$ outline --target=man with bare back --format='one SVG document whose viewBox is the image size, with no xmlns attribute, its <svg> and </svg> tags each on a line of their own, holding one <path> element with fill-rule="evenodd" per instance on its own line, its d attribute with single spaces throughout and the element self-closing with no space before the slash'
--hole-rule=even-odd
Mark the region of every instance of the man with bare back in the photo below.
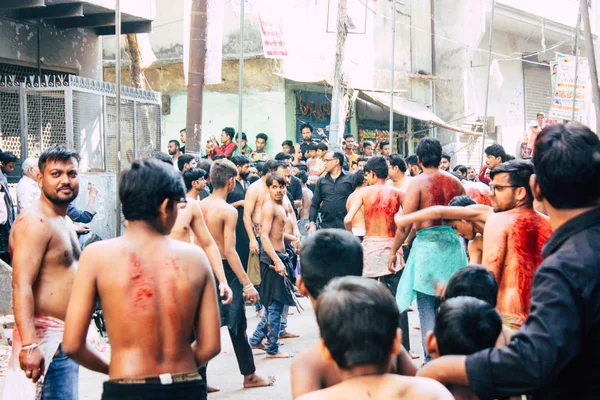
<svg viewBox="0 0 600 400">
<path fill-rule="evenodd" d="M 355 198 L 358 197 L 361 189 L 368 186 L 368 182 L 365 176 L 364 169 L 360 168 L 355 171 L 352 176 L 352 184 L 354 188 L 354 192 L 349 196 L 346 202 L 346 208 L 348 211 L 355 200 Z M 352 234 L 358 238 L 362 242 L 364 238 L 366 230 L 365 228 L 364 205 L 358 209 L 358 210 L 352 219 L 351 224 Z"/>
<path fill-rule="evenodd" d="M 457 270 L 467 265 L 466 253 L 463 249 L 460 239 L 452 227 L 443 225 L 440 219 L 415 224 L 416 236 L 398 287 L 396 298 L 400 310 L 404 311 L 409 307 L 416 296 L 421 327 L 422 340 L 426 361 L 431 360 L 425 348 L 426 340 L 426 333 L 434 328 L 435 316 L 435 287 L 441 282 L 447 282 Z M 437 139 L 425 138 L 420 140 L 415 150 L 422 173 L 411 180 L 402 206 L 404 215 L 436 205 L 448 205 L 451 199 L 464 193 L 464 188 L 458 179 L 439 168 L 442 155 L 442 147 Z M 390 270 L 395 268 L 397 251 L 412 229 L 412 225 L 407 225 L 397 230 L 396 237 L 389 259 Z"/>
<path fill-rule="evenodd" d="M 498 295 L 497 308 L 503 318 L 503 322 L 512 329 L 519 329 L 529 314 L 533 276 L 542 261 L 541 251 L 543 246 L 552 233 L 549 218 L 533 209 L 533 196 L 529 181 L 534 172 L 533 163 L 527 160 L 513 160 L 504 163 L 490 171 L 492 203 L 495 214 L 489 217 L 485 227 L 483 238 L 483 263 L 494 275 L 498 283 Z"/>
<path fill-rule="evenodd" d="M 38 180 L 42 195 L 20 214 L 12 228 L 9 245 L 13 259 L 13 277 L 12 281 L 15 322 L 12 349 L 3 396 L 5 400 L 45 398 L 78 399 L 78 365 L 63 353 L 64 322 L 78 262 L 81 251 L 73 224 L 67 216 L 68 205 L 77 197 L 79 190 L 78 165 L 79 157 L 77 153 L 63 147 L 52 146 L 40 155 Z M 92 369 L 105 373 L 109 370 L 102 361 L 88 365 Z M 92 351 L 82 341 L 82 354 L 93 359 Z"/>
<path fill-rule="evenodd" d="M 287 358 L 293 355 L 280 352 L 278 343 L 284 306 L 293 306 L 294 302 L 292 284 L 287 271 L 293 270 L 290 258 L 286 253 L 284 241 L 286 236 L 291 239 L 285 232 L 285 227 L 289 211 L 283 206 L 286 189 L 285 179 L 280 175 L 271 173 L 267 175 L 266 184 L 269 191 L 269 198 L 262 207 L 261 214 L 262 222 L 260 234 L 263 249 L 260 255 L 261 277 L 261 291 L 262 301 L 267 309 L 250 340 L 250 344 L 254 347 L 259 347 L 264 337 L 268 338 L 266 348 L 267 358 Z"/>
<path fill-rule="evenodd" d="M 64 351 L 87 368 L 100 364 L 107 373 L 104 361 L 85 353 L 85 340 L 97 295 L 101 300 L 111 347 L 109 380 L 104 383 L 103 400 L 145 398 L 206 399 L 206 383 L 196 370 L 220 352 L 219 312 L 215 286 L 207 256 L 198 246 L 169 238 L 169 234 L 177 219 L 178 210 L 186 208 L 189 203 L 180 173 L 156 159 L 135 160 L 130 167 L 121 174 L 119 192 L 123 214 L 127 222 L 127 229 L 122 237 L 98 242 L 86 247 L 80 261 L 66 318 Z M 190 345 L 190 337 L 193 332 L 197 340 Z"/>
<path fill-rule="evenodd" d="M 237 360 L 240 372 L 244 377 L 244 388 L 266 386 L 274 384 L 274 377 L 264 378 L 257 375 L 252 352 L 246 332 L 247 324 L 244 307 L 244 297 L 253 303 L 259 301 L 259 295 L 244 270 L 236 249 L 236 236 L 235 231 L 238 218 L 237 210 L 231 205 L 226 202 L 228 194 L 234 190 L 238 173 L 237 167 L 230 161 L 223 159 L 215 162 L 211 169 L 211 180 L 213 187 L 213 192 L 209 197 L 199 202 L 209 231 L 212 235 L 216 243 L 222 258 L 226 277 L 229 285 L 233 291 L 233 300 L 231 304 L 221 306 L 221 326 L 227 326 Z"/>
</svg>

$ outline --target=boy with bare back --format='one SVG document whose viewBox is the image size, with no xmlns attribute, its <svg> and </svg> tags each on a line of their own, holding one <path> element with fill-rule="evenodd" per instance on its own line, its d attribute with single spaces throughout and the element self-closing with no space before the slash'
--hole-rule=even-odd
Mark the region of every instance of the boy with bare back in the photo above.
<svg viewBox="0 0 600 400">
<path fill-rule="evenodd" d="M 321 336 L 320 346 L 323 359 L 336 364 L 340 370 L 342 382 L 330 387 L 300 396 L 298 400 L 347 400 L 372 398 L 377 399 L 417 399 L 421 400 L 434 399 L 454 399 L 444 386 L 433 380 L 392 374 L 388 373 L 389 365 L 393 357 L 401 352 L 401 331 L 396 327 L 399 314 L 394 298 L 386 288 L 378 282 L 357 277 L 335 278 L 329 283 L 317 301 L 316 314 Z"/>
<path fill-rule="evenodd" d="M 196 370 L 220 352 L 219 313 L 215 285 L 206 255 L 198 246 L 171 239 L 168 236 L 175 223 L 179 209 L 187 206 L 186 192 L 180 173 L 157 160 L 135 160 L 129 169 L 123 172 L 119 184 L 119 192 L 123 214 L 128 223 L 126 233 L 121 237 L 95 243 L 87 247 L 82 255 L 66 317 L 64 350 L 84 366 L 88 367 L 101 364 L 101 360 L 86 355 L 84 343 L 97 295 L 101 298 L 111 349 L 109 381 L 105 382 L 102 399 L 166 398 L 191 399 L 206 398 L 206 384 Z M 190 345 L 190 334 L 195 333 L 196 341 Z"/>
<path fill-rule="evenodd" d="M 238 173 L 237 167 L 230 161 L 223 159 L 215 162 L 212 167 L 210 176 L 213 187 L 213 192 L 209 197 L 199 202 L 209 231 L 212 235 L 216 243 L 222 258 L 226 277 L 229 285 L 233 291 L 233 300 L 231 304 L 221 306 L 221 325 L 227 326 L 237 360 L 240 372 L 244 377 L 244 388 L 252 387 L 269 386 L 274 383 L 274 377 L 264 378 L 257 375 L 252 352 L 246 332 L 247 324 L 244 307 L 244 297 L 253 303 L 259 301 L 259 295 L 244 270 L 235 246 L 236 238 L 235 231 L 238 218 L 237 210 L 226 201 L 228 194 L 232 192 L 235 187 Z"/>
<path fill-rule="evenodd" d="M 265 183 L 269 191 L 269 199 L 264 204 L 261 211 L 262 223 L 260 230 L 260 235 L 263 249 L 260 255 L 261 277 L 261 288 L 262 302 L 267 309 L 250 340 L 250 344 L 254 347 L 259 347 L 264 337 L 268 337 L 266 349 L 267 358 L 288 358 L 293 355 L 280 352 L 278 344 L 282 314 L 286 305 L 291 306 L 295 304 L 287 271 L 293 270 L 290 258 L 285 251 L 284 239 L 286 222 L 288 218 L 288 212 L 283 204 L 287 189 L 285 180 L 281 175 L 270 173 L 267 177 Z"/>
<path fill-rule="evenodd" d="M 53 146 L 44 151 L 39 159 L 38 183 L 41 189 L 41 196 L 19 215 L 12 228 L 9 245 L 12 256 L 13 276 L 12 280 L 15 323 L 12 348 L 3 395 L 5 400 L 47 398 L 78 399 L 78 364 L 65 356 L 66 348 L 62 347 L 65 316 L 81 251 L 73 224 L 67 216 L 68 205 L 77 197 L 79 190 L 78 165 L 79 155 L 65 147 Z M 95 371 L 107 373 L 109 368 L 85 345 L 85 336 L 81 346 L 82 358 L 93 361 L 86 365 Z M 89 317 L 86 323 L 86 332 L 90 321 Z"/>
<path fill-rule="evenodd" d="M 361 189 L 368 186 L 368 182 L 365 176 L 364 169 L 360 168 L 353 173 L 352 180 L 352 184 L 354 188 L 354 192 L 349 196 L 346 202 L 346 209 L 349 211 L 356 197 L 360 196 Z M 357 210 L 351 222 L 351 233 L 355 236 L 362 242 L 366 233 L 364 211 L 364 205 Z"/>
<path fill-rule="evenodd" d="M 435 287 L 441 282 L 447 282 L 457 270 L 467 265 L 466 253 L 461 244 L 460 239 L 452 227 L 443 225 L 440 219 L 415 224 L 416 236 L 398 287 L 396 296 L 400 310 L 404 311 L 409 307 L 416 296 L 421 327 L 422 343 L 426 343 L 425 333 L 433 329 L 435 312 Z M 438 168 L 442 157 L 442 147 L 437 139 L 425 138 L 420 140 L 415 151 L 423 173 L 412 179 L 402 205 L 404 215 L 429 207 L 440 205 L 446 206 L 454 197 L 464 194 L 464 189 L 460 181 L 450 174 Z M 390 270 L 396 268 L 396 253 L 412 229 L 412 225 L 406 225 L 402 229 L 398 229 L 389 259 Z M 426 361 L 431 360 L 424 347 Z"/>
</svg>

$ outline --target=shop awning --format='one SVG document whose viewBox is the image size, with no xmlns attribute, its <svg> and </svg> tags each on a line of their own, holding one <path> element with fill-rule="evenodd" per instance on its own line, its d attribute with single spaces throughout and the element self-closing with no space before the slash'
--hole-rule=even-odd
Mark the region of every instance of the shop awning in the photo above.
<svg viewBox="0 0 600 400">
<path fill-rule="evenodd" d="M 394 113 L 406 116 L 428 122 L 450 130 L 473 136 L 481 136 L 481 134 L 456 127 L 446 123 L 423 104 L 400 96 L 394 96 L 394 100 L 393 109 Z M 390 98 L 389 94 L 366 91 L 361 91 L 360 96 L 362 99 L 373 103 L 388 110 L 390 109 Z"/>
</svg>

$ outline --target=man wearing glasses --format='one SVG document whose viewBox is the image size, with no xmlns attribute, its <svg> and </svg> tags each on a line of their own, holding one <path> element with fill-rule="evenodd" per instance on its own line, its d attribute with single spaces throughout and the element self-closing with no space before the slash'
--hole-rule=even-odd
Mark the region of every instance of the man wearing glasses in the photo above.
<svg viewBox="0 0 600 400">
<path fill-rule="evenodd" d="M 485 226 L 483 237 L 483 263 L 493 272 L 498 283 L 498 296 L 497 309 L 502 315 L 505 324 L 514 329 L 519 329 L 529 314 L 533 275 L 542 261 L 541 248 L 553 232 L 548 218 L 533 209 L 533 197 L 529 183 L 530 178 L 534 171 L 533 163 L 526 160 L 513 160 L 502 164 L 490 171 L 492 202 L 494 214 L 489 217 Z"/>
<path fill-rule="evenodd" d="M 320 228 L 328 228 L 345 229 L 344 224 L 344 219 L 347 213 L 346 208 L 347 199 L 352 193 L 354 189 L 352 183 L 352 174 L 343 170 L 344 154 L 338 151 L 330 151 L 325 154 L 324 161 L 327 174 L 319 179 L 316 185 L 311 207 L 309 219 L 310 223 L 305 228 L 310 234 L 316 230 L 316 223 L 319 212 L 322 218 Z"/>
</svg>

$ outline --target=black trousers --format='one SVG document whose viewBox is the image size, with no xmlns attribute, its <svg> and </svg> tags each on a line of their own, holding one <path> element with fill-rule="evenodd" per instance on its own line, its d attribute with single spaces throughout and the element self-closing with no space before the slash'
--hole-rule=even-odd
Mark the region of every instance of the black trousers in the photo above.
<svg viewBox="0 0 600 400">
<path fill-rule="evenodd" d="M 241 311 L 236 333 L 230 329 L 228 330 L 238 364 L 240 372 L 243 376 L 253 374 L 256 370 L 252 351 L 246 331 L 247 331 L 247 320 L 243 310 Z"/>
<path fill-rule="evenodd" d="M 374 278 L 386 286 L 391 292 L 394 297 L 396 296 L 397 288 L 401 277 L 404 270 L 402 270 L 397 273 Z M 409 351 L 410 349 L 410 341 L 409 330 L 408 315 L 406 310 L 400 314 L 399 328 L 400 328 L 402 332 L 402 344 L 405 349 Z"/>
<path fill-rule="evenodd" d="M 101 400 L 115 400 L 119 399 L 136 400 L 157 400 L 161 399 L 170 400 L 207 400 L 206 382 L 205 379 L 200 380 L 176 383 L 168 385 L 157 384 L 121 384 L 108 381 L 104 383 L 104 388 Z"/>
</svg>

